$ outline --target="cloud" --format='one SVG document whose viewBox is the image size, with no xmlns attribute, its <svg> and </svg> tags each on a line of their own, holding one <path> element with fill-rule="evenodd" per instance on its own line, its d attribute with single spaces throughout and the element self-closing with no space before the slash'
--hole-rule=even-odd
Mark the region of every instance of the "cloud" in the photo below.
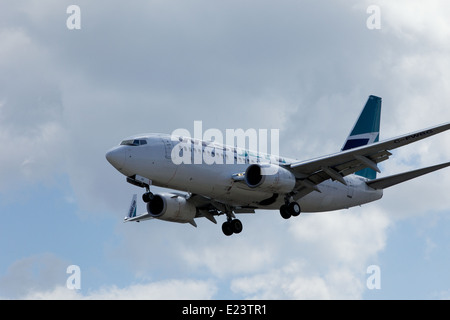
<svg viewBox="0 0 450 320">
<path fill-rule="evenodd" d="M 448 2 L 440 0 L 435 0 L 429 1 L 426 5 L 418 0 L 412 1 L 406 1 L 402 0 L 394 3 L 387 1 L 378 1 L 379 6 L 381 7 L 383 24 L 395 35 L 403 41 L 410 41 L 414 43 L 420 42 L 421 44 L 445 46 L 448 50 L 448 43 L 446 40 L 450 34 L 450 29 L 446 18 L 450 8 Z"/>
<path fill-rule="evenodd" d="M 222 278 L 232 277 L 237 275 L 254 273 L 264 269 L 269 265 L 274 263 L 273 259 L 274 255 L 273 253 L 274 247 L 267 243 L 267 240 L 259 239 L 262 243 L 258 244 L 247 238 L 245 242 L 241 239 L 226 241 L 218 241 L 208 246 L 189 246 L 183 249 L 182 253 L 182 259 L 190 268 L 200 270 L 206 269 L 207 274 L 211 274 L 217 277 Z"/>
<path fill-rule="evenodd" d="M 81 273 L 79 277 L 81 289 L 68 288 L 66 284 L 73 271 L 68 271 L 69 262 L 51 253 L 41 253 L 17 260 L 9 267 L 5 275 L 0 277 L 0 298 L 5 299 L 42 299 L 46 300 L 85 299 L 99 299 L 118 300 L 128 299 L 135 300 L 148 299 L 152 300 L 161 299 L 202 299 L 212 299 L 217 292 L 217 286 L 214 280 L 198 280 L 186 278 L 182 279 L 173 279 L 154 281 L 142 281 L 122 287 L 114 285 L 104 285 L 98 289 L 85 289 L 84 285 L 89 288 L 89 283 L 84 279 L 89 279 L 89 275 L 85 275 L 85 268 L 80 268 Z"/>
<path fill-rule="evenodd" d="M 310 243 L 315 245 L 315 250 L 310 254 L 310 258 L 316 258 L 325 257 L 330 264 L 342 264 L 362 268 L 368 259 L 375 257 L 377 252 L 381 251 L 384 247 L 386 243 L 386 236 L 385 232 L 391 223 L 386 213 L 374 204 L 356 208 L 343 211 L 320 214 L 312 214 L 305 216 L 300 223 L 292 224 L 289 229 L 290 233 L 298 243 L 306 244 Z"/>
<path fill-rule="evenodd" d="M 61 99 L 61 92 L 58 88 L 57 82 L 52 74 L 49 54 L 42 44 L 38 43 L 24 30 L 12 28 L 0 30 L 0 41 L 4 44 L 0 50 L 0 67 L 2 71 L 0 75 L 0 143 L 6 152 L 0 159 L 0 174 L 2 178 L 0 184 L 0 190 L 5 191 L 11 188 L 23 187 L 25 184 L 43 180 L 48 181 L 53 176 L 61 172 L 64 158 L 64 150 L 66 138 L 62 114 L 63 110 Z"/>
<path fill-rule="evenodd" d="M 263 211 L 253 215 L 244 215 L 238 216 L 244 224 L 244 233 L 230 237 L 225 237 L 221 234 L 220 226 L 215 226 L 207 221 L 199 221 L 198 230 L 186 225 L 170 225 L 164 222 L 152 221 L 144 227 L 127 231 L 128 225 L 121 232 L 127 239 L 119 248 L 111 248 L 111 254 L 120 261 L 133 261 L 131 268 L 140 277 L 157 273 L 165 276 L 176 275 L 200 279 L 209 278 L 220 280 L 219 291 L 230 290 L 238 297 L 248 299 L 302 299 L 306 298 L 325 299 L 360 299 L 366 289 L 367 266 L 379 263 L 378 254 L 384 250 L 387 242 L 387 231 L 393 224 L 385 210 L 373 205 L 366 205 L 361 208 L 323 214 L 303 214 L 296 219 L 282 220 L 277 212 Z M 143 255 L 142 243 L 148 244 Z M 215 239 L 206 245 L 204 239 Z"/>
<path fill-rule="evenodd" d="M 73 290 L 63 286 L 55 286 L 52 290 L 44 291 L 32 291 L 20 299 L 43 300 L 187 300 L 201 300 L 212 299 L 217 290 L 216 285 L 211 281 L 200 281 L 184 279 L 182 280 L 171 280 L 137 284 L 132 285 L 122 288 L 115 286 L 105 286 L 97 290 L 92 291 L 85 294 L 81 293 L 77 290 Z"/>
<path fill-rule="evenodd" d="M 391 223 L 387 215 L 382 210 L 370 205 L 359 209 L 323 214 L 304 214 L 297 220 L 291 222 L 288 227 L 288 232 L 282 233 L 286 242 L 291 244 L 271 264 L 261 272 L 255 272 L 251 275 L 245 276 L 236 276 L 231 282 L 231 289 L 236 293 L 250 299 L 360 299 L 365 289 L 367 266 L 378 263 L 377 256 L 384 248 L 386 244 L 386 233 Z"/>
<path fill-rule="evenodd" d="M 5 275 L 0 277 L 0 297 L 4 298 L 13 299 L 21 298 L 29 294 L 34 291 L 41 291 L 45 292 L 66 281 L 67 274 L 65 273 L 66 269 L 70 264 L 64 260 L 51 253 L 42 253 L 23 258 L 13 263 L 8 269 Z"/>
<path fill-rule="evenodd" d="M 231 290 L 237 293 L 241 294 L 247 298 L 260 300 L 269 299 L 280 299 L 284 300 L 289 299 L 301 300 L 306 299 L 360 299 L 362 291 L 364 290 L 364 283 L 359 275 L 351 272 L 345 268 L 338 268 L 326 274 L 314 273 L 305 270 L 305 263 L 291 262 L 289 264 L 263 274 L 235 279 L 231 282 Z"/>
</svg>

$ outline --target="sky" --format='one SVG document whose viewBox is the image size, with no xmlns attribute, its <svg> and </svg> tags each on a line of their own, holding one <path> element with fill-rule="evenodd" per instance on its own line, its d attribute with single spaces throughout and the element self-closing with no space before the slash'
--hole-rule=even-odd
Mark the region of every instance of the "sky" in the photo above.
<svg viewBox="0 0 450 320">
<path fill-rule="evenodd" d="M 418 0 L 258 1 L 164 0 L 145 1 L 7 0 L 0 3 L 0 143 L 2 150 L 0 161 L 0 299 L 450 299 L 450 197 L 450 170 L 445 169 L 386 190 L 380 201 L 346 210 L 317 214 L 302 213 L 298 218 L 285 220 L 274 210 L 239 216 L 245 228 L 241 234 L 225 237 L 221 232 L 222 215 L 216 225 L 205 219 L 197 219 L 198 227 L 155 220 L 138 223 L 122 223 L 133 193 L 143 192 L 131 184 L 105 160 L 105 152 L 126 137 L 143 132 L 169 133 L 181 127 L 193 131 L 194 121 L 202 121 L 203 129 L 279 129 L 281 155 L 305 160 L 339 151 L 368 97 L 372 94 L 383 98 L 380 140 L 450 121 L 450 77 L 450 2 L 442 0 Z M 444 133 L 397 150 L 389 160 L 380 164 L 383 176 L 445 162 L 450 160 L 450 134 Z M 81 9 L 76 18 L 69 9 L 72 4 Z"/>
</svg>

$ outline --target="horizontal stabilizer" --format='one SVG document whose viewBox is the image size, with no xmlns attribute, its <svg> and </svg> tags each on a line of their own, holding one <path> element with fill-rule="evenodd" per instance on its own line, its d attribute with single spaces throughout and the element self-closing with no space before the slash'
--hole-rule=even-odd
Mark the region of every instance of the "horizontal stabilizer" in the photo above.
<svg viewBox="0 0 450 320">
<path fill-rule="evenodd" d="M 450 162 L 442 164 L 420 169 L 399 174 L 381 178 L 369 181 L 366 182 L 368 186 L 374 189 L 385 189 L 395 185 L 415 178 L 447 167 L 450 166 Z"/>
<path fill-rule="evenodd" d="M 132 217 L 126 217 L 124 218 L 124 222 L 130 222 L 134 221 L 139 222 L 144 220 L 155 219 L 151 215 L 147 213 L 145 213 Z"/>
</svg>

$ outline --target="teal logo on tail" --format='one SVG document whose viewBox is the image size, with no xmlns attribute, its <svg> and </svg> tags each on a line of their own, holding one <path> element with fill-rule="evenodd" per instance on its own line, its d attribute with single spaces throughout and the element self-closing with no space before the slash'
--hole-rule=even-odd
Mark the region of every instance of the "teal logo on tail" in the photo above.
<svg viewBox="0 0 450 320">
<path fill-rule="evenodd" d="M 359 117 L 345 143 L 341 150 L 343 151 L 355 148 L 374 143 L 379 141 L 380 125 L 381 111 L 382 99 L 379 97 L 370 95 Z M 355 173 L 356 174 L 369 179 L 376 179 L 376 171 L 370 168 L 366 168 Z"/>
</svg>

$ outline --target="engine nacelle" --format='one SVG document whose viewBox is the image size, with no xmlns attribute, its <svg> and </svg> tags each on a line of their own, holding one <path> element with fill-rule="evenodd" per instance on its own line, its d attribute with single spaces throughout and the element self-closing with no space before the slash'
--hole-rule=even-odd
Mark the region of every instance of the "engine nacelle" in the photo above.
<svg viewBox="0 0 450 320">
<path fill-rule="evenodd" d="M 287 193 L 291 192 L 294 188 L 296 183 L 295 176 L 288 170 L 276 165 L 272 164 L 251 164 L 247 169 L 245 173 L 245 181 L 249 188 L 258 188 L 258 190 L 264 191 L 272 193 Z"/>
<path fill-rule="evenodd" d="M 147 203 L 147 212 L 153 217 L 159 219 L 173 222 L 186 223 L 191 221 L 195 218 L 196 214 L 196 207 L 191 203 L 187 202 L 186 198 L 174 194 L 166 193 L 161 194 L 155 194 L 152 200 Z"/>
</svg>

